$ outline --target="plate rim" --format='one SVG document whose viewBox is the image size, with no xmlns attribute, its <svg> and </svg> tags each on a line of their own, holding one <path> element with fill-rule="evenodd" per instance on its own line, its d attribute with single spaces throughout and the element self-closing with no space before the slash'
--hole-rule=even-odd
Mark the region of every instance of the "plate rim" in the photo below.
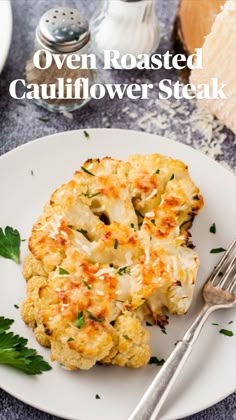
<svg viewBox="0 0 236 420">
<path fill-rule="evenodd" d="M 120 132 L 124 132 L 136 134 L 153 137 L 157 140 L 166 141 L 169 145 L 174 144 L 178 144 L 177 148 L 178 147 L 185 149 L 195 154 L 197 153 L 200 158 L 204 159 L 213 165 L 216 169 L 219 168 L 225 172 L 229 177 L 231 174 L 232 182 L 236 182 L 236 178 L 233 172 L 232 172 L 216 161 L 210 157 L 201 152 L 201 151 L 183 143 L 178 142 L 170 139 L 164 136 L 158 135 L 154 133 L 147 133 L 143 131 L 137 130 L 133 130 L 117 128 L 86 128 L 90 132 L 95 132 L 99 131 L 108 132 L 112 135 L 112 131 Z M 23 150 L 29 147 L 33 147 L 35 144 L 39 144 L 43 142 L 53 141 L 58 137 L 74 135 L 76 133 L 80 133 L 84 131 L 83 127 L 82 129 L 78 129 L 60 132 L 47 135 L 33 140 L 18 146 L 11 150 L 0 156 L 0 166 L 2 161 L 10 157 L 18 152 Z M 178 418 L 183 418 L 187 416 L 196 414 L 204 410 L 209 408 L 223 400 L 236 391 L 236 384 L 233 389 L 218 397 L 212 402 L 202 405 L 201 408 L 193 411 L 186 411 L 184 415 L 179 416 Z M 55 411 L 51 409 L 47 410 L 43 409 L 40 405 L 30 403 L 24 398 L 20 398 L 13 392 L 1 385 L 1 387 L 3 390 L 27 405 L 37 409 L 43 412 L 53 415 L 58 416 L 58 415 Z M 65 417 L 69 420 L 75 417 Z"/>
</svg>

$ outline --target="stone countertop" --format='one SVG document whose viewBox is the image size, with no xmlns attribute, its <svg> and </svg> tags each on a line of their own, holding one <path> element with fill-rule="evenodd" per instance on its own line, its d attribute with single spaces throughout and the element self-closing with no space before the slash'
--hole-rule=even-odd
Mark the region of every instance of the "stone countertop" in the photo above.
<svg viewBox="0 0 236 420">
<path fill-rule="evenodd" d="M 220 162 L 230 170 L 235 171 L 236 165 L 236 143 L 234 135 L 209 114 L 199 109 L 193 100 L 175 99 L 163 100 L 158 99 L 156 93 L 159 81 L 166 78 L 176 81 L 178 76 L 175 71 L 167 71 L 163 69 L 156 71 L 100 71 L 98 77 L 100 83 L 153 83 L 156 89 L 152 89 L 149 100 L 133 101 L 128 98 L 111 100 L 107 97 L 99 101 L 93 100 L 82 109 L 73 113 L 73 119 L 61 115 L 49 113 L 35 105 L 30 101 L 22 101 L 22 106 L 15 100 L 11 98 L 8 91 L 10 82 L 15 79 L 24 78 L 24 69 L 25 63 L 33 48 L 35 28 L 41 15 L 51 7 L 66 5 L 79 8 L 83 14 L 89 18 L 95 6 L 99 6 L 100 0 L 89 2 L 85 0 L 39 0 L 35 3 L 28 0 L 12 0 L 13 16 L 13 39 L 8 59 L 0 79 L 0 155 L 20 145 L 40 137 L 59 132 L 81 128 L 96 127 L 112 127 L 139 130 L 163 135 L 172 139 L 192 146 Z M 17 400 L 0 389 L 0 420 L 7 420 L 29 419 L 52 420 L 57 418 L 33 408 Z M 161 24 L 161 43 L 158 52 L 163 53 L 170 48 L 170 38 L 178 0 L 155 0 L 156 8 Z M 236 420 L 236 393 L 213 407 L 189 417 L 188 420 Z M 40 117 L 49 117 L 47 122 L 40 121 Z"/>
</svg>

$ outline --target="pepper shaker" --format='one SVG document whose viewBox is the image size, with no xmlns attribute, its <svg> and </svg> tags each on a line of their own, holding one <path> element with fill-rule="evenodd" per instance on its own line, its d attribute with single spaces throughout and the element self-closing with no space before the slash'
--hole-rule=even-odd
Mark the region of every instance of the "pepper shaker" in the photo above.
<svg viewBox="0 0 236 420">
<path fill-rule="evenodd" d="M 78 59 L 73 58 L 73 63 L 79 65 L 81 54 L 90 54 L 90 33 L 88 21 L 75 9 L 64 7 L 57 7 L 48 11 L 42 16 L 36 29 L 35 52 L 41 49 L 39 60 L 41 69 L 35 67 L 32 56 L 26 64 L 26 79 L 27 83 L 39 84 L 40 99 L 33 99 L 36 103 L 50 111 L 61 112 L 70 112 L 81 107 L 92 98 L 83 96 L 83 84 L 81 84 L 79 98 L 74 98 L 75 94 L 75 88 L 73 85 L 77 78 L 83 78 L 87 80 L 88 89 L 94 82 L 96 77 L 96 73 L 95 69 L 88 68 L 69 69 L 66 62 L 67 55 L 75 53 Z M 60 69 L 53 60 L 51 66 L 45 69 L 46 58 L 45 51 L 47 50 L 54 55 L 58 55 L 61 61 L 65 58 L 62 66 Z M 55 98 L 42 99 L 42 84 L 46 84 L 49 92 L 50 84 L 55 84 Z M 71 85 L 72 99 L 66 99 L 67 94 L 66 87 L 67 82 Z M 59 91 L 61 96 L 63 90 L 65 99 L 57 98 Z M 64 79 L 63 87 L 60 79 Z"/>
<path fill-rule="evenodd" d="M 93 15 L 91 22 L 91 30 L 93 41 L 93 48 L 96 54 L 102 59 L 104 50 L 118 50 L 121 56 L 127 54 L 133 54 L 136 58 L 140 54 L 146 54 L 150 56 L 154 53 L 159 45 L 160 39 L 160 25 L 155 10 L 155 1 L 151 0 L 104 0 L 99 10 Z"/>
</svg>

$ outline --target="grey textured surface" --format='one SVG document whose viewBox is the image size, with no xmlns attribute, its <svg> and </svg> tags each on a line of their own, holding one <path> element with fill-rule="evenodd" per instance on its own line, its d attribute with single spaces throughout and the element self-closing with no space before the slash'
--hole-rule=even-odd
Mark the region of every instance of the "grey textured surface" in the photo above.
<svg viewBox="0 0 236 420">
<path fill-rule="evenodd" d="M 17 101 L 11 98 L 8 92 L 10 82 L 15 79 L 23 77 L 25 61 L 33 49 L 34 31 L 40 16 L 50 7 L 64 5 L 77 6 L 85 16 L 90 17 L 93 10 L 100 4 L 100 0 L 94 0 L 89 2 L 85 0 L 40 0 L 36 1 L 28 0 L 12 0 L 14 23 L 13 38 L 9 56 L 0 80 L 0 154 L 5 153 L 19 145 L 49 134 L 80 128 L 95 127 L 116 127 L 147 131 L 166 136 L 178 141 L 189 144 L 216 159 L 230 169 L 235 171 L 236 161 L 236 145 L 235 136 L 209 115 L 198 109 L 194 101 L 176 100 L 168 100 L 164 104 L 156 99 L 156 89 L 151 92 L 150 99 L 141 101 L 132 101 L 127 98 L 111 100 L 107 98 L 97 101 L 92 101 L 83 109 L 75 112 L 72 120 L 56 114 L 50 114 L 34 105 L 31 101 L 24 101 L 24 106 L 20 106 Z M 52 420 L 56 418 L 28 406 L 0 390 L 0 420 L 37 420 Z M 113 71 L 99 72 L 99 77 L 101 82 L 129 83 L 133 82 L 154 83 L 156 88 L 160 80 L 167 77 L 177 81 L 176 71 Z M 160 51 L 164 53 L 170 46 L 170 36 L 176 10 L 177 0 L 156 0 L 156 8 L 161 22 L 162 36 Z M 213 407 L 188 418 L 188 420 L 236 420 L 236 395 L 235 393 Z M 49 121 L 45 124 L 37 118 L 48 115 Z"/>
</svg>

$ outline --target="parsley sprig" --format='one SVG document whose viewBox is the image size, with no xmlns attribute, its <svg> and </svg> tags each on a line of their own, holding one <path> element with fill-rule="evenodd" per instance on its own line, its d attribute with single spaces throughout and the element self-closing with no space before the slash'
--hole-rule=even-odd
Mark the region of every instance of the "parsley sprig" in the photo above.
<svg viewBox="0 0 236 420">
<path fill-rule="evenodd" d="M 5 232 L 1 227 L 0 230 L 0 256 L 4 257 L 5 258 L 10 259 L 18 263 L 20 262 L 20 248 L 21 240 L 20 233 L 15 229 L 9 226 L 5 227 Z"/>
<path fill-rule="evenodd" d="M 29 375 L 33 375 L 40 374 L 44 371 L 47 371 L 51 369 L 51 366 L 45 361 L 44 361 L 43 357 L 37 354 L 36 350 L 28 348 L 27 345 L 28 340 L 13 333 L 7 331 L 10 327 L 14 321 L 10 319 L 4 317 L 0 317 L 0 364 L 4 365 L 8 365 L 18 369 L 24 372 Z"/>
<path fill-rule="evenodd" d="M 90 199 L 93 198 L 98 195 L 102 193 L 99 192 L 92 194 L 91 195 L 87 186 L 87 190 L 84 194 L 83 192 L 82 195 Z"/>
</svg>

